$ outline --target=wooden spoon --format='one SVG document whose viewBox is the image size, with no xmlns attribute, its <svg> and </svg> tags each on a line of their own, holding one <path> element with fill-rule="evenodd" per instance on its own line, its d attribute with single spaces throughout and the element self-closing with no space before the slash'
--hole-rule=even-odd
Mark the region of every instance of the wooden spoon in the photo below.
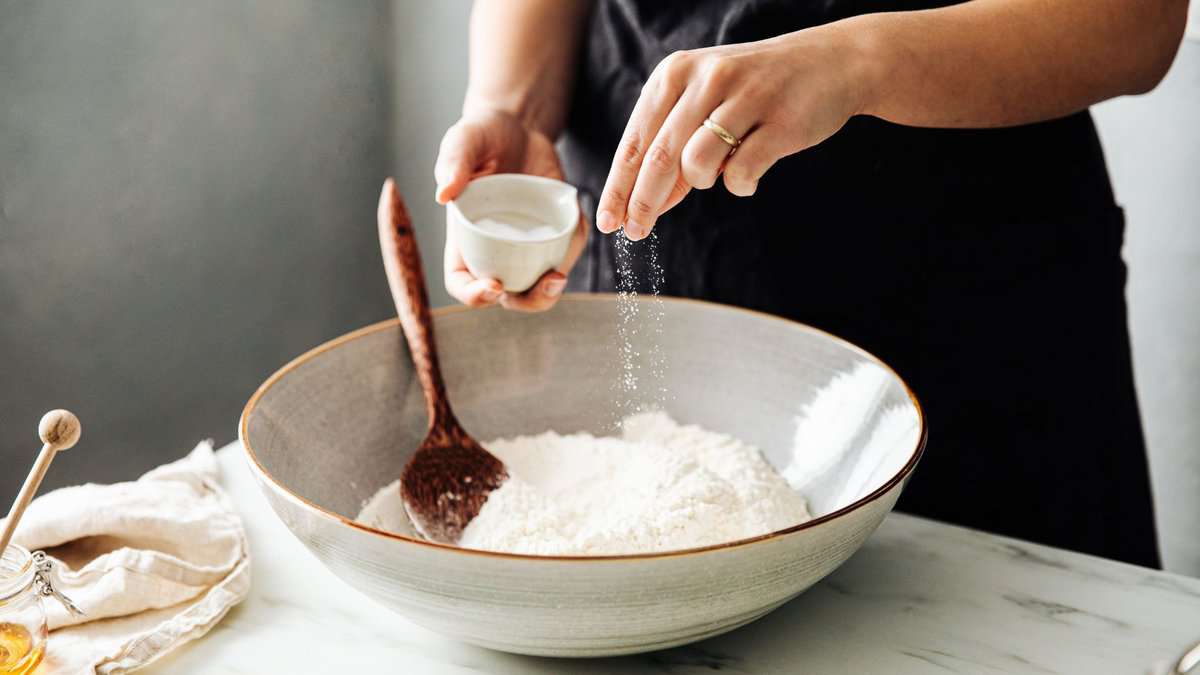
<svg viewBox="0 0 1200 675">
<path fill-rule="evenodd" d="M 393 181 L 390 177 L 384 184 L 378 209 L 380 244 L 389 285 L 425 398 L 429 422 L 427 435 L 404 469 L 400 479 L 400 492 L 405 509 L 418 532 L 430 540 L 445 543 L 457 543 L 465 527 L 477 514 L 490 493 L 509 477 L 504 464 L 485 449 L 462 428 L 452 411 L 439 367 L 427 293 L 417 243 L 408 213 Z"/>
<path fill-rule="evenodd" d="M 51 463 L 57 452 L 69 449 L 77 443 L 80 437 L 81 429 L 79 421 L 75 415 L 65 410 L 57 409 L 46 413 L 39 422 L 39 436 L 44 444 L 7 516 L 4 529 L 0 534 L 0 556 L 6 550 L 20 520 L 40 485 Z"/>
</svg>

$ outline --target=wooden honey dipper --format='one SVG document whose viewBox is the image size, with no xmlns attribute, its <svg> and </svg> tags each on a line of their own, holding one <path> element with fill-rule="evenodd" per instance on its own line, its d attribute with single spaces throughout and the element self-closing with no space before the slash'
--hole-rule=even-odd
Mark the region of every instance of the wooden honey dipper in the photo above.
<svg viewBox="0 0 1200 675">
<path fill-rule="evenodd" d="M 0 535 L 0 555 L 6 550 L 15 532 L 18 523 L 39 487 L 53 459 L 58 452 L 73 447 L 79 440 L 81 433 L 80 422 L 74 414 L 66 410 L 57 409 L 46 413 L 39 422 L 39 434 L 43 446 L 21 489 L 8 514 L 3 531 Z"/>
</svg>

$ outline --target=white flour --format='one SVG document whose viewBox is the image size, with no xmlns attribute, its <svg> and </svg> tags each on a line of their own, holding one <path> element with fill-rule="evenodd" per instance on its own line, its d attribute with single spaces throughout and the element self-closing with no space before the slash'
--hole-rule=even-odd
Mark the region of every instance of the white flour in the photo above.
<svg viewBox="0 0 1200 675">
<path fill-rule="evenodd" d="M 561 435 L 551 432 L 483 444 L 507 464 L 511 478 L 490 495 L 481 511 L 464 532 L 460 545 L 470 548 L 550 555 L 598 555 L 673 550 L 722 543 L 768 533 L 811 519 L 804 499 L 771 467 L 756 448 L 731 437 L 694 426 L 679 425 L 662 412 L 634 414 L 623 421 L 623 438 L 595 437 L 588 434 Z M 395 482 L 376 493 L 358 516 L 359 521 L 381 529 L 410 531 Z"/>
</svg>

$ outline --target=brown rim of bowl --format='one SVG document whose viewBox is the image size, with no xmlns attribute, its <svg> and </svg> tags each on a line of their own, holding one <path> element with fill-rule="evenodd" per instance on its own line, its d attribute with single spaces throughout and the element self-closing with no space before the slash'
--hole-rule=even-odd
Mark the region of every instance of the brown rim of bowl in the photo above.
<svg viewBox="0 0 1200 675">
<path fill-rule="evenodd" d="M 291 371 L 324 352 L 361 337 L 397 326 L 398 319 L 394 318 L 365 326 L 318 345 L 290 361 L 270 376 L 255 392 L 244 407 L 239 424 L 239 438 L 252 468 L 285 496 L 327 518 L 369 533 L 414 544 L 463 554 L 502 558 L 545 561 L 610 561 L 661 558 L 695 554 L 744 546 L 780 537 L 823 524 L 860 508 L 884 495 L 900 483 L 912 472 L 923 453 L 927 438 L 927 428 L 924 414 L 918 398 L 901 376 L 884 361 L 851 342 L 809 325 L 767 313 L 724 304 L 687 298 L 661 297 L 663 302 L 688 303 L 734 311 L 785 323 L 793 328 L 825 336 L 880 365 L 893 375 L 901 383 L 915 408 L 920 425 L 920 432 L 912 455 L 899 472 L 874 491 L 844 507 L 820 517 L 790 527 L 753 537 L 706 546 L 658 552 L 610 555 L 539 555 L 466 548 L 406 536 L 369 526 L 326 509 L 295 493 L 272 476 L 258 460 L 248 440 L 248 420 L 258 402 L 275 383 Z M 572 302 L 610 300 L 616 295 L 605 293 L 567 293 L 560 301 Z M 472 310 L 464 306 L 438 308 L 432 313 L 437 317 Z M 654 301 L 646 298 L 638 298 L 643 302 Z"/>
</svg>

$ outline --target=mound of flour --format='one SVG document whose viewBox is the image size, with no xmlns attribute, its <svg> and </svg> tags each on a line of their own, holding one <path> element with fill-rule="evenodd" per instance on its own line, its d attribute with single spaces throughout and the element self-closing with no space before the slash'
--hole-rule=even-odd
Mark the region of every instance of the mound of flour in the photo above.
<svg viewBox="0 0 1200 675">
<path fill-rule="evenodd" d="M 549 555 L 596 555 L 664 551 L 716 544 L 768 533 L 811 519 L 805 501 L 766 461 L 758 449 L 726 435 L 676 423 L 664 413 L 638 413 L 623 420 L 621 438 L 547 432 L 539 435 L 497 440 L 483 445 L 506 463 L 511 477 L 493 493 L 464 532 L 460 545 L 470 548 Z M 379 491 L 358 515 L 358 521 L 384 529 L 409 531 L 396 482 Z"/>
</svg>

